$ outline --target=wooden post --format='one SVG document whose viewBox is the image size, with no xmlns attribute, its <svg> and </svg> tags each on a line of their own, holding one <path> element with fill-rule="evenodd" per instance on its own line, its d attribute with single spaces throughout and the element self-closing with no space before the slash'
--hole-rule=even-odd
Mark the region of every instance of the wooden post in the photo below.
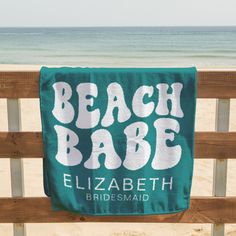
<svg viewBox="0 0 236 236">
<path fill-rule="evenodd" d="M 218 159 L 214 160 L 213 191 L 213 196 L 221 197 L 226 195 L 227 172 L 227 159 Z M 221 132 L 228 132 L 229 130 L 230 105 L 230 99 L 219 99 L 217 100 L 216 109 L 216 131 Z M 212 228 L 212 236 L 223 236 L 224 234 L 224 224 L 214 224 Z"/>
<path fill-rule="evenodd" d="M 23 197 L 24 193 L 24 188 L 23 167 L 23 163 L 22 159 L 12 158 L 10 160 L 11 181 L 11 185 L 12 197 Z M 8 130 L 11 132 L 19 132 L 21 129 L 21 120 L 20 107 L 20 103 L 19 99 L 7 99 L 7 104 L 8 124 Z M 24 224 L 18 224 L 13 224 L 13 228 L 14 236 L 25 236 L 26 234 Z"/>
</svg>

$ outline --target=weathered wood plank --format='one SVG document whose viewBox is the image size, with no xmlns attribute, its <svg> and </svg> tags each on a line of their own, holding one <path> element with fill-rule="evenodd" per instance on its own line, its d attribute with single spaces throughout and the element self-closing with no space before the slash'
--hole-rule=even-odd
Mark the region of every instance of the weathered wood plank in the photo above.
<svg viewBox="0 0 236 236">
<path fill-rule="evenodd" d="M 215 159 L 217 160 L 214 160 L 213 175 L 213 196 L 222 197 L 226 196 L 227 187 L 227 169 L 228 161 L 227 159 L 223 159 L 219 160 Z M 229 131 L 230 119 L 230 99 L 217 99 L 216 108 L 216 120 L 215 118 L 216 124 L 216 131 L 223 132 L 227 132 Z M 213 224 L 212 227 L 212 236 L 224 236 L 225 226 L 224 224 Z"/>
<path fill-rule="evenodd" d="M 41 132 L 0 132 L 0 158 L 7 158 L 11 157 L 18 158 L 42 158 L 43 156 L 43 148 Z"/>
<path fill-rule="evenodd" d="M 23 160 L 21 159 L 15 158 L 11 158 L 10 161 L 11 186 L 11 188 L 12 197 L 23 197 L 24 195 L 24 179 Z M 21 112 L 20 103 L 19 99 L 7 99 L 7 106 L 8 126 L 8 130 L 11 132 L 19 132 L 21 129 Z M 13 224 L 13 232 L 14 236 L 25 236 L 26 234 L 26 229 L 24 224 Z"/>
<path fill-rule="evenodd" d="M 18 158 L 43 158 L 43 152 L 41 132 L 0 132 L 0 158 L 7 158 L 11 157 Z M 227 133 L 221 132 L 196 132 L 195 137 L 195 158 L 207 158 L 226 159 L 230 158 L 232 159 L 236 159 L 236 132 L 231 132 Z"/>
<path fill-rule="evenodd" d="M 236 98 L 236 70 L 198 70 L 198 98 Z M 35 71 L 0 71 L 0 98 L 39 98 L 39 70 Z"/>
<path fill-rule="evenodd" d="M 196 132 L 195 135 L 195 157 L 197 158 L 212 159 L 210 158 L 221 159 L 235 159 L 236 157 L 236 132 Z"/>
<path fill-rule="evenodd" d="M 38 98 L 39 96 L 39 71 L 9 71 L 5 71 L 7 72 L 0 71 L 0 98 Z"/>
<path fill-rule="evenodd" d="M 39 223 L 62 222 L 148 222 L 153 223 L 157 222 L 166 223 L 236 223 L 236 197 L 193 197 L 191 200 L 190 208 L 186 211 L 175 214 L 160 215 L 138 216 L 84 216 L 63 211 L 56 212 L 51 210 L 50 199 L 42 197 L 36 198 L 0 198 L 0 223 Z"/>
<path fill-rule="evenodd" d="M 213 71 L 202 70 L 198 71 L 198 97 L 201 98 L 236 98 L 236 70 L 228 71 Z"/>
</svg>

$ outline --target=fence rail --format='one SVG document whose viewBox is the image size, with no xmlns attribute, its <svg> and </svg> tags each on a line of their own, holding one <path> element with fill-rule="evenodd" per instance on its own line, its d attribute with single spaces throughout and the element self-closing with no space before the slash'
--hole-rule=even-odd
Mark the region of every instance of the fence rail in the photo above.
<svg viewBox="0 0 236 236">
<path fill-rule="evenodd" d="M 232 223 L 236 222 L 236 197 L 193 197 L 191 200 L 190 208 L 183 212 L 175 214 L 158 215 L 136 216 L 83 216 L 76 214 L 65 212 L 56 212 L 51 210 L 50 201 L 48 198 L 33 197 L 35 198 L 0 198 L 0 223 L 25 223 L 23 222 L 33 223 L 68 222 L 125 222 L 168 223 Z"/>
<path fill-rule="evenodd" d="M 23 197 L 24 193 L 22 173 L 21 158 L 43 158 L 43 152 L 41 132 L 20 132 L 20 107 L 18 98 L 39 98 L 39 71 L 0 71 L 0 98 L 6 98 L 8 102 L 8 119 L 10 123 L 10 132 L 0 132 L 0 158 L 11 158 L 11 167 L 12 187 L 13 197 L 9 198 L 0 198 L 0 223 L 14 223 L 14 236 L 21 236 L 25 235 L 24 223 L 75 222 L 135 222 L 190 223 L 212 223 L 214 226 L 212 232 L 214 236 L 224 235 L 224 223 L 236 223 L 236 197 L 225 197 L 227 169 L 227 159 L 236 159 L 236 132 L 228 132 L 229 122 L 229 118 L 230 98 L 236 98 L 236 70 L 198 70 L 198 98 L 214 98 L 218 99 L 216 117 L 216 132 L 195 132 L 195 158 L 208 159 L 215 158 L 214 173 L 214 187 L 213 196 L 203 197 L 192 197 L 189 209 L 181 213 L 163 215 L 135 216 L 98 216 L 94 217 L 90 216 L 83 216 L 66 212 L 55 212 L 51 210 L 49 199 L 44 197 L 33 198 L 29 197 Z"/>
<path fill-rule="evenodd" d="M 0 98 L 10 98 L 14 99 L 19 98 L 39 98 L 39 71 L 13 71 L 15 72 L 8 71 L 4 72 L 0 70 Z M 197 75 L 198 77 L 198 98 L 236 98 L 236 71 L 218 71 L 200 70 Z"/>
<path fill-rule="evenodd" d="M 195 158 L 206 159 L 236 159 L 236 132 L 195 132 Z M 43 152 L 42 139 L 41 132 L 0 132 L 0 158 L 43 158 Z"/>
</svg>

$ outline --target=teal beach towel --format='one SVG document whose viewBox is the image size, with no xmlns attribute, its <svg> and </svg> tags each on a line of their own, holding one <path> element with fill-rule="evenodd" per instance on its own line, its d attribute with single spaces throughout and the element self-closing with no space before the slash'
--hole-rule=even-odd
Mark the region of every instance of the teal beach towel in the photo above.
<svg viewBox="0 0 236 236">
<path fill-rule="evenodd" d="M 140 215 L 173 213 L 185 210 L 189 207 L 194 155 L 194 127 L 196 100 L 196 68 L 71 68 L 67 67 L 59 68 L 52 68 L 42 67 L 40 73 L 40 103 L 44 152 L 44 186 L 45 192 L 51 199 L 52 209 L 57 210 L 65 210 L 86 215 Z"/>
</svg>

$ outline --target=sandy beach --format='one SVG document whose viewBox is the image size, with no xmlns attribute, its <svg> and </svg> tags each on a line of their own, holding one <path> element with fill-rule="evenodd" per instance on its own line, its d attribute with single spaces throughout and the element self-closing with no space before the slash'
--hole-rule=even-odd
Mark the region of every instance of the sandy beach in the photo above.
<svg viewBox="0 0 236 236">
<path fill-rule="evenodd" d="M 79 236 L 90 236 L 94 235 L 101 236 L 150 236 L 163 235 L 167 236 L 182 235 L 197 236 L 203 235 L 205 236 L 210 235 L 211 225 L 203 224 L 144 224 L 104 223 L 100 224 L 96 223 L 78 223 L 74 224 L 26 224 L 27 236 Z M 195 160 L 193 184 L 191 196 L 208 196 L 212 195 L 213 160 Z M 24 161 L 25 196 L 44 196 L 43 189 L 42 164 L 42 160 L 28 159 Z M 215 115 L 216 99 L 197 99 L 196 131 L 214 131 L 215 127 Z M 41 127 L 39 111 L 39 101 L 36 99 L 21 99 L 22 131 L 40 131 Z M 7 197 L 11 195 L 10 182 L 9 159 L 0 159 L 0 197 Z M 228 160 L 228 171 L 227 196 L 236 196 L 236 160 Z M 7 131 L 8 127 L 7 123 L 6 104 L 6 100 L 0 98 L 0 131 Z M 230 127 L 230 131 L 236 131 L 236 99 L 231 100 Z M 36 70 L 40 68 L 39 66 L 0 65 L 0 70 L 26 70 Z M 8 236 L 12 235 L 12 224 L 0 224 L 0 235 L 4 236 Z M 236 225 L 226 225 L 226 236 L 236 236 Z"/>
</svg>

